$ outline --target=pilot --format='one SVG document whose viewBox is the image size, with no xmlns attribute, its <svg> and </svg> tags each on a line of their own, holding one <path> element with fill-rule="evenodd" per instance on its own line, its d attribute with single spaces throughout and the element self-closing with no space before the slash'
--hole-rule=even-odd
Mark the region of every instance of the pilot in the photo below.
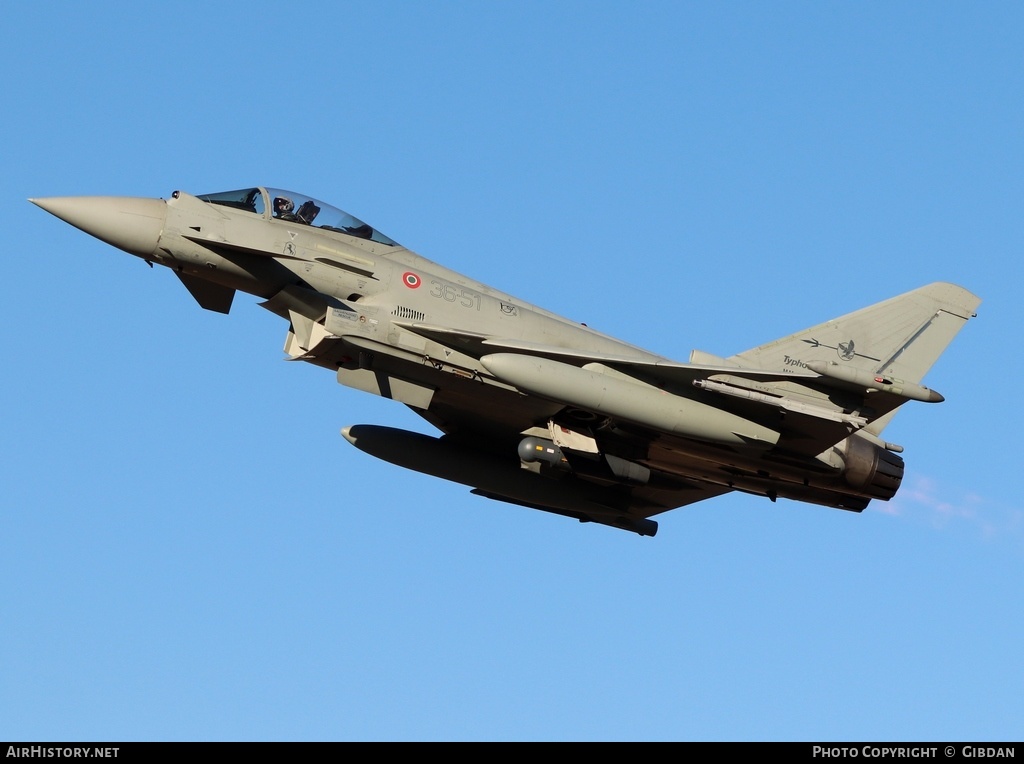
<svg viewBox="0 0 1024 764">
<path fill-rule="evenodd" d="M 284 197 L 276 197 L 274 200 L 274 216 L 279 219 L 291 221 L 297 220 L 294 214 L 294 204 L 291 199 Z"/>
</svg>

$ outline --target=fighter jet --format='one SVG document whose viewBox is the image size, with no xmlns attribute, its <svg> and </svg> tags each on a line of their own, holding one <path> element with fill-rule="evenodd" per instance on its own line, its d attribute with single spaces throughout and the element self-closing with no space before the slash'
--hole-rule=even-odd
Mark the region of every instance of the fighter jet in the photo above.
<svg viewBox="0 0 1024 764">
<path fill-rule="evenodd" d="M 35 198 L 33 204 L 112 246 L 172 271 L 204 309 L 228 314 L 237 291 L 257 296 L 260 305 L 287 322 L 284 356 L 331 370 L 340 384 L 405 404 L 440 433 L 436 436 L 363 423 L 342 428 L 343 437 L 358 449 L 397 465 L 469 486 L 476 495 L 650 536 L 657 532 L 656 514 L 735 491 L 860 512 L 874 499 L 885 501 L 896 495 L 904 475 L 903 448 L 883 438 L 882 432 L 905 402 L 939 403 L 944 397 L 921 381 L 981 302 L 961 286 L 936 282 L 727 358 L 694 349 L 686 363 L 655 354 L 533 305 L 424 258 L 355 217 L 317 199 L 275 188 L 254 187 L 196 196 L 176 190 L 166 199 L 99 196 Z"/>
</svg>

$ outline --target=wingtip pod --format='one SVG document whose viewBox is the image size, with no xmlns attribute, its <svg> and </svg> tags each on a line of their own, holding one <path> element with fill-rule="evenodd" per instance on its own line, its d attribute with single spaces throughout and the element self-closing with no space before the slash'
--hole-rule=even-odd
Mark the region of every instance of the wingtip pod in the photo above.
<svg viewBox="0 0 1024 764">
<path fill-rule="evenodd" d="M 924 386 L 912 383 L 879 373 L 873 373 L 850 367 L 846 367 L 831 361 L 808 361 L 805 365 L 810 370 L 823 376 L 863 387 L 867 389 L 891 393 L 908 399 L 931 403 L 937 403 L 945 400 L 941 394 Z"/>
</svg>

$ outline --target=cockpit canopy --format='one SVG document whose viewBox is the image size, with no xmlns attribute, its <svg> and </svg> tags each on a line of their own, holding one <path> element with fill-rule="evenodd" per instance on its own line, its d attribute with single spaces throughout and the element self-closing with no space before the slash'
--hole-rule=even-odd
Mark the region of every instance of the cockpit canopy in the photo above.
<svg viewBox="0 0 1024 764">
<path fill-rule="evenodd" d="M 196 197 L 208 203 L 225 206 L 256 214 L 268 219 L 274 219 L 316 227 L 372 241 L 389 246 L 398 246 L 396 242 L 357 218 L 333 206 L 308 196 L 280 189 L 265 187 L 255 187 L 238 190 L 200 195 Z"/>
</svg>

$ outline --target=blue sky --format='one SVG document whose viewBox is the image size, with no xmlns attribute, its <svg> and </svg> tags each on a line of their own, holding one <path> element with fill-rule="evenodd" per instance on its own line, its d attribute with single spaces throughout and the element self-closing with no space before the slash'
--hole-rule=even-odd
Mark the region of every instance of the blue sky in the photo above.
<svg viewBox="0 0 1024 764">
<path fill-rule="evenodd" d="M 9 236 L 0 266 L 5 292 L 0 532 L 0 740 L 1015 741 L 1024 735 L 1024 513 L 1019 491 L 1024 164 L 1024 7 L 1018 3 L 672 2 L 513 2 L 183 3 L 167 5 L 32 3 L 5 10 L 0 219 Z M 345 424 L 372 423 L 431 431 L 404 406 L 339 386 L 327 371 L 282 361 L 285 324 L 240 295 L 229 317 L 201 310 L 174 277 L 78 232 L 25 201 L 36 196 L 206 193 L 259 184 L 291 188 L 346 209 L 422 255 L 617 337 L 683 361 L 693 347 L 726 356 L 935 280 L 955 281 L 985 301 L 926 380 L 947 402 L 907 405 L 885 434 L 906 447 L 907 475 L 899 495 L 860 514 L 735 494 L 663 515 L 655 539 L 475 498 L 465 487 L 399 469 L 352 449 L 338 433 Z"/>
</svg>

